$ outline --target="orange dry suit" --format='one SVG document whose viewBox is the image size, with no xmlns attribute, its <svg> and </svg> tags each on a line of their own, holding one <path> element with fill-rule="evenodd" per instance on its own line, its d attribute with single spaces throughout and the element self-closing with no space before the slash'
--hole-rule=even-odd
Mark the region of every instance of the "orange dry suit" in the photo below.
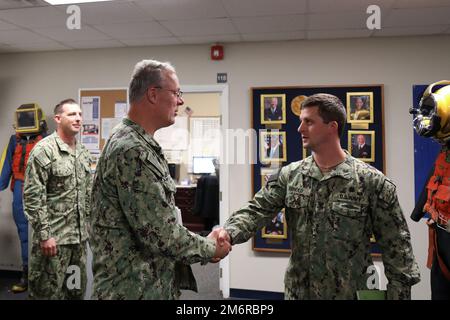
<svg viewBox="0 0 450 320">
<path fill-rule="evenodd" d="M 436 223 L 436 227 L 444 229 L 448 232 L 450 232 L 450 226 L 449 222 L 450 218 L 450 150 L 445 146 L 439 154 L 435 162 L 434 172 L 430 178 L 426 187 L 427 191 L 427 199 L 423 211 L 427 212 L 431 215 L 431 219 Z M 444 262 L 439 254 L 436 230 L 433 226 L 430 225 L 429 232 L 429 248 L 427 266 L 428 268 L 432 268 L 433 258 L 435 254 L 437 257 L 437 261 L 442 272 L 446 279 L 450 281 L 450 274 L 448 266 Z"/>
</svg>

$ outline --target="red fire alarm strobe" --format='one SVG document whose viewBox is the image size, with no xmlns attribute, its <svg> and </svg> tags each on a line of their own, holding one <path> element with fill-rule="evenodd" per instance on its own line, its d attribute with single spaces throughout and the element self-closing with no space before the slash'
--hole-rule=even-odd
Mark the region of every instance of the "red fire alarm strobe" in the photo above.
<svg viewBox="0 0 450 320">
<path fill-rule="evenodd" d="M 221 45 L 215 45 L 211 47 L 211 59 L 214 60 L 223 60 L 224 54 L 223 46 Z"/>
</svg>

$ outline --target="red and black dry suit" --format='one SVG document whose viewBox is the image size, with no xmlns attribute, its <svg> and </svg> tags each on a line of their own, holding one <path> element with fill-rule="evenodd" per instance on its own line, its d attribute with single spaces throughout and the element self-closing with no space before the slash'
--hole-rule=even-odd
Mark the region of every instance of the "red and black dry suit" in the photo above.
<svg viewBox="0 0 450 320">
<path fill-rule="evenodd" d="M 0 161 L 0 191 L 6 189 L 11 182 L 11 190 L 13 193 L 13 216 L 18 232 L 21 244 L 21 251 L 22 263 L 24 267 L 28 266 L 28 222 L 24 214 L 23 205 L 23 188 L 24 176 L 29 154 L 37 142 L 44 137 L 41 135 L 28 136 L 16 134 L 11 136 L 8 145 L 3 152 Z"/>
<path fill-rule="evenodd" d="M 411 216 L 412 220 L 419 221 L 426 212 L 435 223 L 429 224 L 429 248 L 427 265 L 431 270 L 431 287 L 433 300 L 450 300 L 450 227 L 449 223 L 450 213 L 450 151 L 449 146 L 444 146 L 441 150 L 435 162 L 426 185 L 422 192 L 414 210 Z"/>
</svg>

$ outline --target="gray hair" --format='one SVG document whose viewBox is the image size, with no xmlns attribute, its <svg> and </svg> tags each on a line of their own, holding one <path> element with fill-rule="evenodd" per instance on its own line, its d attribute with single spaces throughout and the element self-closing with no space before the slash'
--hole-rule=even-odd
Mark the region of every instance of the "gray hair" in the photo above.
<svg viewBox="0 0 450 320">
<path fill-rule="evenodd" d="M 169 62 L 161 62 L 154 60 L 142 60 L 135 65 L 133 73 L 131 79 L 129 87 L 129 102 L 132 103 L 139 101 L 145 93 L 149 86 L 160 86 L 163 81 L 162 71 L 176 72 L 174 68 Z"/>
</svg>

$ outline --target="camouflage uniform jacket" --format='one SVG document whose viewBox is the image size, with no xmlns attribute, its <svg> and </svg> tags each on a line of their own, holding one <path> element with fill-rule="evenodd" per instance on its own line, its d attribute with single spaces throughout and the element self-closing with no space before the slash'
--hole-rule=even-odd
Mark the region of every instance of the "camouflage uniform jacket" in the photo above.
<svg viewBox="0 0 450 320">
<path fill-rule="evenodd" d="M 224 226 L 231 236 L 233 244 L 245 242 L 260 228 L 266 224 L 280 209 L 285 208 L 286 219 L 291 239 L 291 247 L 292 251 L 285 277 L 285 299 L 356 299 L 356 290 L 367 290 L 367 267 L 371 264 L 370 247 L 370 239 L 372 231 L 382 249 L 385 273 L 389 281 L 387 298 L 408 298 L 411 286 L 420 280 L 419 270 L 412 251 L 409 231 L 397 198 L 395 185 L 379 171 L 346 153 L 346 160 L 332 171 L 323 175 L 311 156 L 302 161 L 292 163 L 282 168 L 278 174 L 271 177 L 266 186 L 260 190 L 248 204 L 233 214 Z"/>
<path fill-rule="evenodd" d="M 33 228 L 35 241 L 42 241 L 54 237 L 57 245 L 78 244 L 88 239 L 87 222 L 90 212 L 90 198 L 92 179 L 90 166 L 91 162 L 90 153 L 81 143 L 77 143 L 74 151 L 54 132 L 54 133 L 41 140 L 31 151 L 25 174 L 24 193 L 24 211 Z"/>
<path fill-rule="evenodd" d="M 158 143 L 137 124 L 125 118 L 115 129 L 105 146 L 99 160 L 93 186 L 92 203 L 92 230 L 91 245 L 93 252 L 94 298 L 101 299 L 173 299 L 178 297 L 180 293 L 179 289 L 196 289 L 196 284 L 189 264 L 208 261 L 215 255 L 215 242 L 191 232 L 177 222 L 177 210 L 174 199 L 176 187 L 170 175 L 167 162 Z"/>
</svg>

